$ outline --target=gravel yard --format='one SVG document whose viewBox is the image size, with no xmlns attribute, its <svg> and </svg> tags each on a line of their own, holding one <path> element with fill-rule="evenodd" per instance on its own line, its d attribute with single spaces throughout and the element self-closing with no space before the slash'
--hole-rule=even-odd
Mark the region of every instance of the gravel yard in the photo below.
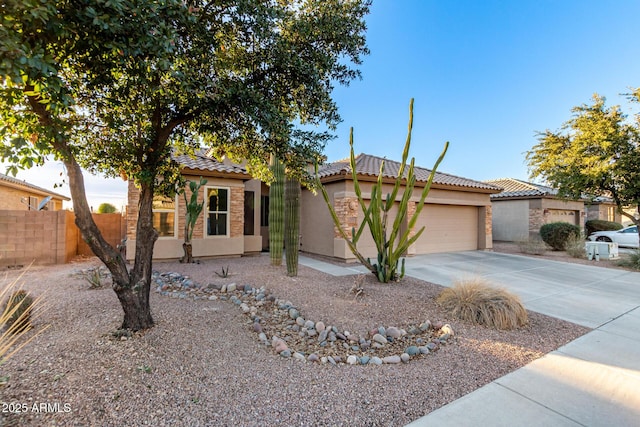
<svg viewBox="0 0 640 427">
<path fill-rule="evenodd" d="M 586 328 L 531 312 L 529 327 L 507 333 L 470 325 L 448 318 L 433 301 L 442 287 L 406 277 L 400 284 L 378 284 L 372 276 L 364 278 L 364 296 L 356 298 L 351 291 L 356 276 L 335 277 L 301 266 L 297 278 L 286 277 L 286 267 L 271 267 L 267 256 L 204 261 L 200 264 L 154 263 L 154 269 L 161 272 L 179 272 L 202 284 L 249 284 L 253 287 L 265 286 L 273 295 L 292 302 L 306 319 L 314 319 L 364 337 L 377 326 L 408 328 L 426 321 L 450 324 L 456 334 L 433 353 L 412 358 L 410 363 L 357 366 L 314 363 L 278 356 L 271 347 L 260 342 L 249 317 L 232 301 L 170 298 L 152 290 L 151 301 L 156 327 L 124 340 L 111 336 L 121 323 L 121 309 L 114 292 L 108 287 L 94 290 L 73 272 L 100 264 L 95 258 L 64 265 L 31 268 L 24 276 L 24 287 L 36 295 L 46 291 L 48 310 L 35 327 L 51 326 L 0 368 L 0 375 L 9 377 L 0 390 L 3 405 L 0 425 L 96 425 L 105 426 L 138 425 L 162 426 L 227 425 L 258 426 L 283 425 L 325 425 L 402 426 L 534 360 L 587 332 Z M 231 278 L 218 278 L 222 267 L 230 269 Z M 5 284 L 18 273 L 11 270 L 0 281 Z M 21 413 L 6 413 L 10 410 L 27 409 Z"/>
</svg>

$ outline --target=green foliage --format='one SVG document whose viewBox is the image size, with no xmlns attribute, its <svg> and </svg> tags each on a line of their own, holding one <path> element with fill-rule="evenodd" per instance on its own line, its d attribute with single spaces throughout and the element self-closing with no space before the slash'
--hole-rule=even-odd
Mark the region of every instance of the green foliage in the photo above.
<svg viewBox="0 0 640 427">
<path fill-rule="evenodd" d="M 298 268 L 298 259 L 300 240 L 300 236 L 299 232 L 300 226 L 300 203 L 301 191 L 300 184 L 296 178 L 287 176 L 285 184 L 285 200 L 284 219 L 286 256 L 287 274 L 290 276 L 297 276 Z"/>
<path fill-rule="evenodd" d="M 188 186 L 191 193 L 190 199 L 187 199 L 187 193 L 185 188 L 182 192 L 186 207 L 185 222 L 185 243 L 190 243 L 191 241 L 196 222 L 204 207 L 204 199 L 202 202 L 198 202 L 198 196 L 201 187 L 207 184 L 207 180 L 201 177 L 200 178 L 199 182 L 187 181 Z"/>
<path fill-rule="evenodd" d="M 115 213 L 117 212 L 117 208 L 113 205 L 109 203 L 103 203 L 101 204 L 100 204 L 97 210 L 97 213 Z"/>
<path fill-rule="evenodd" d="M 542 177 L 555 187 L 563 197 L 578 199 L 586 195 L 590 197 L 606 195 L 612 198 L 621 212 L 623 207 L 640 205 L 640 135 L 639 120 L 629 124 L 619 106 L 605 107 L 605 98 L 595 94 L 591 104 L 572 108 L 573 117 L 565 123 L 560 131 L 554 132 L 547 130 L 539 135 L 539 142 L 526 156 L 532 177 Z M 640 99 L 640 89 L 636 89 L 629 97 L 636 104 Z M 639 221 L 627 212 L 622 214 L 638 225 Z"/>
<path fill-rule="evenodd" d="M 528 314 L 518 297 L 504 289 L 497 288 L 485 279 L 478 277 L 455 282 L 451 288 L 447 288 L 438 296 L 437 301 L 448 313 L 455 317 L 473 324 L 479 324 L 498 329 L 507 330 L 518 328 L 528 323 Z"/>
<path fill-rule="evenodd" d="M 575 225 L 563 222 L 556 222 L 554 223 L 544 224 L 540 229 L 540 235 L 543 241 L 549 246 L 555 250 L 562 251 L 566 250 L 568 243 L 573 239 L 579 239 L 581 235 L 581 231 L 579 227 Z"/>
<path fill-rule="evenodd" d="M 585 224 L 585 231 L 587 235 L 591 234 L 598 231 L 612 231 L 619 230 L 623 228 L 622 224 L 615 222 L 603 220 L 588 220 Z"/>
<path fill-rule="evenodd" d="M 357 178 L 355 157 L 353 145 L 353 128 L 350 133 L 350 164 L 355 192 L 364 215 L 364 220 L 357 229 L 352 229 L 351 236 L 347 234 L 342 226 L 325 189 L 317 177 L 317 185 L 321 190 L 325 201 L 330 211 L 334 223 L 356 258 L 374 274 L 380 282 L 387 283 L 391 281 L 397 281 L 404 276 L 404 260 L 403 256 L 411 245 L 418 239 L 424 230 L 424 226 L 411 237 L 411 233 L 419 216 L 431 187 L 437 168 L 445 156 L 449 143 L 445 142 L 445 147 L 433 167 L 421 194 L 420 200 L 416 204 L 415 214 L 409 219 L 408 214 L 408 204 L 412 196 L 416 181 L 414 170 L 415 158 L 411 159 L 408 169 L 405 173 L 410 145 L 413 120 L 413 99 L 410 100 L 408 133 L 402 156 L 402 161 L 392 191 L 383 197 L 382 193 L 384 172 L 384 161 L 381 166 L 377 181 L 372 187 L 371 194 L 371 199 L 367 207 Z M 357 248 L 357 244 L 366 226 L 370 231 L 377 249 L 377 262 L 372 262 L 361 254 Z M 388 214 L 397 202 L 397 197 L 401 187 L 405 188 L 398 204 L 396 217 L 390 227 L 388 223 Z"/>
<path fill-rule="evenodd" d="M 336 83 L 345 84 L 360 76 L 357 67 L 368 52 L 365 41 L 366 25 L 364 19 L 369 10 L 369 0 L 244 1 L 120 0 L 85 2 L 64 2 L 53 0 L 3 0 L 0 21 L 0 160 L 11 162 L 10 172 L 40 164 L 49 155 L 64 162 L 78 225 L 85 240 L 112 272 L 115 292 L 134 292 L 129 298 L 121 298 L 127 327 L 141 329 L 152 324 L 148 301 L 153 249 L 157 234 L 152 225 L 152 196 L 172 193 L 180 176 L 180 166 L 171 160 L 171 153 L 191 153 L 202 145 L 233 159 L 246 159 L 256 179 L 267 173 L 268 153 L 278 153 L 289 168 L 301 175 L 308 158 L 317 158 L 341 119 L 331 95 Z M 120 254 L 105 241 L 91 217 L 82 181 L 81 167 L 110 176 L 125 176 L 140 188 L 134 267 L 128 269 Z"/>
<path fill-rule="evenodd" d="M 271 264 L 275 266 L 281 265 L 282 259 L 284 240 L 284 194 L 285 172 L 284 165 L 275 154 L 272 159 L 271 171 L 275 180 L 270 184 L 269 195 L 269 247 Z"/>
</svg>

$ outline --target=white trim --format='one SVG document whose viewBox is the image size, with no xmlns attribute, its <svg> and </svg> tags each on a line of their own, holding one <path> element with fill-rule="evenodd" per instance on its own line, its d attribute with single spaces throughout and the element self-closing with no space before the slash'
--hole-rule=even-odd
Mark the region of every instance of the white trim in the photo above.
<svg viewBox="0 0 640 427">
<path fill-rule="evenodd" d="M 216 186 L 205 186 L 204 194 L 205 202 L 205 207 L 204 212 L 205 214 L 203 230 L 204 238 L 230 238 L 230 218 L 231 214 L 230 210 L 231 206 L 231 187 L 214 185 Z M 209 211 L 209 196 L 208 194 L 210 189 L 223 190 L 227 190 L 227 211 Z M 209 225 L 208 223 L 209 219 L 209 215 L 211 212 L 216 213 L 221 213 L 226 214 L 226 233 L 223 235 L 209 235 L 208 232 Z"/>
<path fill-rule="evenodd" d="M 178 215 L 178 204 L 179 200 L 178 197 L 178 193 L 174 197 L 174 210 L 166 209 L 152 209 L 152 218 L 154 213 L 174 213 L 174 236 L 158 236 L 158 239 L 169 240 L 178 240 L 178 222 L 179 224 Z"/>
</svg>

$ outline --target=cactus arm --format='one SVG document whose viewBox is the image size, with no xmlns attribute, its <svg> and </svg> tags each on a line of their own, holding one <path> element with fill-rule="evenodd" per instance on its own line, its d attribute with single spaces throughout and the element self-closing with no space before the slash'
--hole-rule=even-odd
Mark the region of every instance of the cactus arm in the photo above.
<svg viewBox="0 0 640 427">
<path fill-rule="evenodd" d="M 375 274 L 377 269 L 371 264 L 370 260 L 365 258 L 357 249 L 356 245 L 347 235 L 342 227 L 325 188 L 321 183 L 318 174 L 317 163 L 316 165 L 316 179 L 317 187 L 320 189 L 333 221 L 340 235 L 347 243 L 349 248 L 359 261 L 368 269 Z"/>
<path fill-rule="evenodd" d="M 437 169 L 440 164 L 444 158 L 448 149 L 449 143 L 450 142 L 446 141 L 443 150 L 434 165 L 429 176 L 427 183 L 424 188 L 421 195 L 420 201 L 416 207 L 416 211 L 415 215 L 411 218 L 410 222 L 407 228 L 408 231 L 414 226 L 421 211 L 424 205 L 424 203 L 429 192 Z"/>
</svg>

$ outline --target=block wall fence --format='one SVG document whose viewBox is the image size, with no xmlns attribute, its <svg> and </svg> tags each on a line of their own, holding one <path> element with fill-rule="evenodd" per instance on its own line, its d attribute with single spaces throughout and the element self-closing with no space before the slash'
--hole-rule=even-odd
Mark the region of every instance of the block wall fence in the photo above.
<svg viewBox="0 0 640 427">
<path fill-rule="evenodd" d="M 0 210 L 0 268 L 6 268 L 24 266 L 31 264 L 40 265 L 62 264 L 70 261 L 78 255 L 94 256 L 81 237 L 79 229 L 75 226 L 75 215 L 70 211 L 42 211 Z M 125 222 L 121 214 L 93 214 L 94 219 L 107 241 L 115 247 L 124 238 Z"/>
</svg>

